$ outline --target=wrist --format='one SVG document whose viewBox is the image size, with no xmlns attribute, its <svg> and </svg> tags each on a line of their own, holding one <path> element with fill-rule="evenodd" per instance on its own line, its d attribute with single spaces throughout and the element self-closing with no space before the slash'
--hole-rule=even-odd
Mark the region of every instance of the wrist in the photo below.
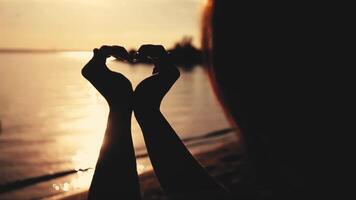
<svg viewBox="0 0 356 200">
<path fill-rule="evenodd" d="M 126 107 L 116 106 L 110 105 L 109 108 L 109 116 L 111 117 L 115 117 L 115 119 L 124 119 L 128 118 L 131 119 L 132 110 L 131 107 Z"/>
<path fill-rule="evenodd" d="M 157 115 L 161 114 L 160 108 L 149 108 L 145 107 L 147 108 L 135 108 L 134 110 L 134 114 L 137 120 L 145 119 L 150 118 Z"/>
</svg>

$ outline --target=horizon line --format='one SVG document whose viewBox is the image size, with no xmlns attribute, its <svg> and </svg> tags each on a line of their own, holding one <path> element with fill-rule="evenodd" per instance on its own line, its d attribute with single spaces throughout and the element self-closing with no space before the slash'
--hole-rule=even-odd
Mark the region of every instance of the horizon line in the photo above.
<svg viewBox="0 0 356 200">
<path fill-rule="evenodd" d="M 0 53 L 47 53 L 60 52 L 77 51 L 90 51 L 92 50 L 84 49 L 40 49 L 22 48 L 0 48 Z"/>
</svg>

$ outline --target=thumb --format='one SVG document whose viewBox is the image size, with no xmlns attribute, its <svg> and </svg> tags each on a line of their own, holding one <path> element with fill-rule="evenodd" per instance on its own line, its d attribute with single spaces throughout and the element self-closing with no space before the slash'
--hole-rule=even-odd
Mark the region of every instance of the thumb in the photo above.
<svg viewBox="0 0 356 200">
<path fill-rule="evenodd" d="M 154 66 L 155 66 L 153 70 L 153 74 L 157 73 L 170 74 L 176 76 L 178 76 L 177 79 L 179 76 L 180 74 L 178 69 L 176 65 L 174 64 L 173 59 L 171 55 L 168 54 L 166 55 L 156 59 L 153 59 Z"/>
<path fill-rule="evenodd" d="M 107 58 L 104 53 L 97 48 L 96 47 L 93 51 L 94 55 L 93 54 L 92 60 L 96 62 L 98 64 L 105 64 L 106 62 L 106 58 Z"/>
</svg>

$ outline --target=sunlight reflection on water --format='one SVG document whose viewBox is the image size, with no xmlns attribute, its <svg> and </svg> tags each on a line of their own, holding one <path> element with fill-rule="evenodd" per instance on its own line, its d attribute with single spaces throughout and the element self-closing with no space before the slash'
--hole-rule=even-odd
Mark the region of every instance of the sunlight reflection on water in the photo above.
<svg viewBox="0 0 356 200">
<path fill-rule="evenodd" d="M 70 58 L 79 59 L 81 60 L 90 58 L 92 56 L 92 52 L 90 51 L 67 51 L 65 52 L 59 52 L 60 55 L 63 56 Z"/>
<path fill-rule="evenodd" d="M 90 185 L 94 172 L 94 167 L 93 169 L 89 169 L 85 171 L 80 171 L 80 169 L 76 169 L 77 171 L 75 175 L 71 177 L 69 181 L 65 181 L 52 184 L 52 189 L 57 191 L 61 191 L 65 192 L 78 190 L 83 189 L 87 189 L 91 186 Z M 141 174 L 148 171 L 152 169 L 147 163 L 147 159 L 146 161 L 139 161 L 138 159 L 137 164 L 137 174 Z M 89 163 L 95 166 L 95 162 L 93 163 Z M 89 165 L 84 165 L 87 166 L 91 166 Z M 78 161 L 73 161 L 76 162 Z"/>
<path fill-rule="evenodd" d="M 79 171 L 68 181 L 69 182 L 65 181 L 60 183 L 56 183 L 52 184 L 52 186 L 53 190 L 66 192 L 80 189 L 84 189 L 89 188 L 90 184 L 94 171 L 92 169 L 85 172 Z"/>
</svg>

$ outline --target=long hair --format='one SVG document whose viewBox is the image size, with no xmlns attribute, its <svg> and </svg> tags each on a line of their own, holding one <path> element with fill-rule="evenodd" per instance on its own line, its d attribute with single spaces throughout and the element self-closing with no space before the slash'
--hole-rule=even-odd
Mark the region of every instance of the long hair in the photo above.
<svg viewBox="0 0 356 200">
<path fill-rule="evenodd" d="M 214 22 L 213 22 L 216 9 L 217 8 L 216 1 L 212 0 L 207 0 L 204 8 L 201 20 L 201 43 L 203 54 L 204 67 L 209 77 L 210 82 L 213 90 L 216 95 L 217 99 L 224 111 L 225 115 L 229 121 L 232 126 L 236 129 L 238 129 L 237 125 L 230 113 L 229 110 L 231 110 L 225 100 L 224 96 L 223 87 L 219 87 L 219 83 L 216 78 L 216 74 L 214 68 Z M 242 137 L 237 130 L 237 132 L 242 142 Z"/>
</svg>

